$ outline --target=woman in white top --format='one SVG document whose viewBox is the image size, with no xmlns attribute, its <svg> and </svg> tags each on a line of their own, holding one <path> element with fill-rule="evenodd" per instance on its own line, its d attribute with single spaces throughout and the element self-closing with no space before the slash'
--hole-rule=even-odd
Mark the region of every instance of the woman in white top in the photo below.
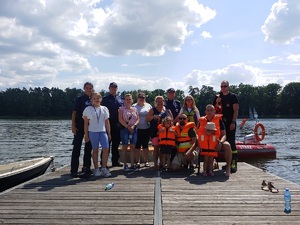
<svg viewBox="0 0 300 225">
<path fill-rule="evenodd" d="M 93 93 L 91 97 L 92 101 L 92 106 L 88 106 L 83 112 L 84 125 L 85 139 L 86 142 L 91 141 L 93 152 L 94 176 L 100 176 L 109 177 L 112 175 L 107 168 L 107 164 L 109 151 L 109 140 L 111 139 L 110 130 L 109 115 L 109 111 L 107 107 L 100 105 L 102 97 L 99 93 Z M 103 151 L 102 158 L 102 166 L 101 171 L 98 167 L 99 143 L 100 142 Z"/>
<path fill-rule="evenodd" d="M 139 161 L 135 158 L 136 154 L 135 153 L 135 146 L 137 139 L 137 131 L 136 127 L 139 122 L 139 118 L 137 110 L 135 107 L 132 107 L 133 100 L 131 94 L 126 94 L 124 98 L 124 106 L 123 106 L 119 108 L 118 116 L 119 122 L 125 127 L 120 131 L 122 146 L 122 158 L 124 165 L 124 170 L 127 171 L 131 169 L 131 170 L 135 170 L 136 168 L 134 163 Z M 126 157 L 126 153 L 128 146 L 128 140 L 130 143 L 130 155 L 131 167 L 129 168 L 127 164 Z"/>
<path fill-rule="evenodd" d="M 149 103 L 146 102 L 146 98 L 145 93 L 139 91 L 138 96 L 137 103 L 133 104 L 134 107 L 136 107 L 139 115 L 139 122 L 137 125 L 137 140 L 135 148 L 136 148 L 136 158 L 140 160 L 140 156 L 141 148 L 142 146 L 145 165 L 145 167 L 149 167 L 150 166 L 149 161 L 149 155 L 148 157 L 149 152 L 149 148 L 148 148 L 150 137 L 150 126 L 149 122 L 146 121 L 146 117 L 148 113 L 152 107 Z M 137 166 L 139 167 L 140 165 L 138 162 Z"/>
</svg>

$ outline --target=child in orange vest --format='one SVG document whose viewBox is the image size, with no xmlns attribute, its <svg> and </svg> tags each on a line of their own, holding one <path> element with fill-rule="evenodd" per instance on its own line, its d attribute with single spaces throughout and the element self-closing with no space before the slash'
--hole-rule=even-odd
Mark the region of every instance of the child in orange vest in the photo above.
<svg viewBox="0 0 300 225">
<path fill-rule="evenodd" d="M 163 119 L 162 124 L 158 125 L 158 136 L 159 140 L 160 152 L 162 156 L 162 164 L 160 165 L 163 165 L 165 170 L 168 171 L 171 164 L 171 155 L 175 150 L 176 152 L 176 138 L 177 134 L 175 130 L 175 126 L 173 125 L 173 121 L 172 117 L 168 116 Z"/>
</svg>

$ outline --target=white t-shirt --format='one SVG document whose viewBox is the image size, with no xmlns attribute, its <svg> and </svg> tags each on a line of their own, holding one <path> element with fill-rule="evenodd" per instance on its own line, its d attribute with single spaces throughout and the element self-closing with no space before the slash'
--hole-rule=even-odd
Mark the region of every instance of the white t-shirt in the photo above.
<svg viewBox="0 0 300 225">
<path fill-rule="evenodd" d="M 83 112 L 83 117 L 86 116 L 89 120 L 89 124 L 88 131 L 95 132 L 106 132 L 105 123 L 105 119 L 106 121 L 109 117 L 109 112 L 108 108 L 104 106 L 97 107 L 91 106 L 87 106 Z"/>
<path fill-rule="evenodd" d="M 137 128 L 140 129 L 146 129 L 150 127 L 150 126 L 149 122 L 146 121 L 146 117 L 148 113 L 152 107 L 149 103 L 144 103 L 144 106 L 140 106 L 137 103 L 133 104 L 133 106 L 134 108 L 135 106 L 138 112 L 139 118 L 139 123 L 137 124 Z"/>
</svg>

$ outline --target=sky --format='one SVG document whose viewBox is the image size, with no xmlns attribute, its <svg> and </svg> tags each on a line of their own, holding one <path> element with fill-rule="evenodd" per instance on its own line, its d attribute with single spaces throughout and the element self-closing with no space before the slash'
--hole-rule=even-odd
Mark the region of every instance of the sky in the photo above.
<svg viewBox="0 0 300 225">
<path fill-rule="evenodd" d="M 204 85 L 213 87 L 218 92 L 221 80 L 228 80 L 230 85 L 249 84 L 255 86 L 264 86 L 270 83 L 277 83 L 283 86 L 291 82 L 300 82 L 300 0 L 294 0 L 197 0 L 66 0 L 0 0 L 0 92 L 10 88 L 56 87 L 63 90 L 67 88 L 83 88 L 83 84 L 88 81 L 93 83 L 95 91 L 108 90 L 109 82 L 117 82 L 120 91 L 166 89 L 171 87 L 187 92 L 190 86 L 200 88 Z"/>
</svg>

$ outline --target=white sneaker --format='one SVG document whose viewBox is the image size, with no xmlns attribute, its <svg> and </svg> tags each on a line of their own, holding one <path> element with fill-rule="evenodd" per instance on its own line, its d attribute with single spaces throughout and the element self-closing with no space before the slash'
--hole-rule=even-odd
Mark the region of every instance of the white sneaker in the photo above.
<svg viewBox="0 0 300 225">
<path fill-rule="evenodd" d="M 100 172 L 99 168 L 98 168 L 94 170 L 93 173 L 94 176 L 97 177 L 101 176 L 101 172 Z"/>
<path fill-rule="evenodd" d="M 104 167 L 105 168 L 101 168 L 101 170 L 102 176 L 107 177 L 105 178 L 110 177 L 111 177 L 111 174 L 108 169 Z"/>
</svg>

